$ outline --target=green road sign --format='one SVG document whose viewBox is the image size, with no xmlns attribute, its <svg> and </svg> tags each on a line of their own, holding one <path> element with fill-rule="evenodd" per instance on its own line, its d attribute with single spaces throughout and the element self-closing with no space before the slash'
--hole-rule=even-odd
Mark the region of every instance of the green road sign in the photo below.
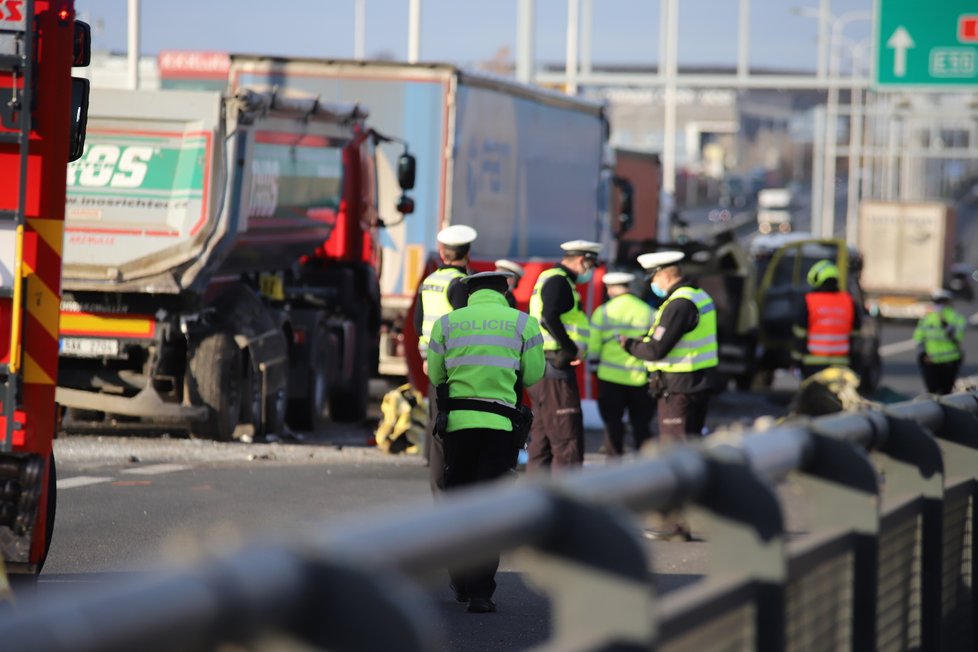
<svg viewBox="0 0 978 652">
<path fill-rule="evenodd" d="M 875 82 L 881 89 L 916 88 L 943 91 L 978 89 L 978 0 L 943 0 L 930 2 L 921 0 L 876 0 L 874 32 L 875 42 Z"/>
</svg>

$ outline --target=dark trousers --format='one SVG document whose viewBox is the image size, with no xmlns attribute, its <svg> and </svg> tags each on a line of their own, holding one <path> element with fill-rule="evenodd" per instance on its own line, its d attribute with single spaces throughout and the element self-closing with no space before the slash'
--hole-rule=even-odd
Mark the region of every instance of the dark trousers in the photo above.
<svg viewBox="0 0 978 652">
<path fill-rule="evenodd" d="M 953 392 L 953 387 L 958 375 L 960 367 L 960 361 L 956 361 L 950 363 L 934 364 L 925 362 L 920 364 L 921 371 L 926 388 L 928 393 L 937 394 L 947 394 Z"/>
<path fill-rule="evenodd" d="M 647 385 L 635 386 L 624 385 L 599 379 L 598 409 L 605 426 L 605 447 L 609 455 L 619 456 L 623 454 L 625 429 L 623 419 L 627 410 L 636 450 L 641 448 L 642 444 L 650 438 L 650 422 L 655 412 L 656 403 L 649 393 Z"/>
<path fill-rule="evenodd" d="M 709 398 L 709 393 L 704 391 L 691 394 L 671 393 L 658 399 L 658 413 L 659 435 L 660 442 L 664 445 L 681 443 L 689 436 L 699 437 L 705 424 Z"/>
<path fill-rule="evenodd" d="M 528 471 L 532 472 L 550 468 L 565 468 L 578 467 L 583 464 L 584 444 L 583 419 L 576 375 L 572 368 L 557 371 L 548 361 L 545 377 L 527 389 L 533 404 L 534 419 L 528 449 Z"/>
<path fill-rule="evenodd" d="M 511 432 L 487 429 L 467 429 L 448 433 L 445 437 L 443 446 L 445 462 L 444 483 L 447 491 L 497 479 L 509 475 L 516 465 L 518 451 L 513 442 Z M 498 556 L 483 565 L 462 571 L 450 570 L 451 581 L 457 591 L 467 593 L 470 598 L 490 598 L 496 586 L 494 579 L 499 563 Z"/>
<path fill-rule="evenodd" d="M 433 436 L 436 419 L 438 415 L 435 386 L 429 382 L 428 398 L 429 414 L 425 443 L 425 456 L 428 462 L 430 485 L 433 495 L 445 490 L 445 460 L 442 442 Z"/>
</svg>

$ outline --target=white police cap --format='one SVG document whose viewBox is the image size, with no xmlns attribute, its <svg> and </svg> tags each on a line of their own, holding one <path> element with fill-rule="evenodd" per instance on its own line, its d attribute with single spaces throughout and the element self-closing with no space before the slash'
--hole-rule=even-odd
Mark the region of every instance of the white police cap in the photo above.
<svg viewBox="0 0 978 652">
<path fill-rule="evenodd" d="M 612 272 L 604 275 L 602 279 L 603 283 L 607 286 L 618 285 L 627 285 L 635 280 L 635 276 L 633 273 L 623 272 Z"/>
<path fill-rule="evenodd" d="M 664 267 L 677 264 L 686 256 L 682 251 L 661 251 L 663 252 L 648 253 L 638 256 L 637 261 L 643 268 L 649 272 L 654 272 Z"/>
<path fill-rule="evenodd" d="M 517 276 L 515 277 L 521 278 L 525 273 L 525 269 L 516 262 L 506 259 L 495 260 L 495 264 L 497 271 L 500 270 L 511 272 Z"/>
<path fill-rule="evenodd" d="M 462 246 L 471 244 L 477 237 L 477 233 L 475 229 L 466 225 L 452 225 L 441 230 L 437 235 L 438 242 L 447 246 Z"/>
<path fill-rule="evenodd" d="M 952 293 L 945 289 L 939 289 L 932 292 L 931 299 L 936 302 L 943 301 L 950 301 L 953 297 Z"/>
<path fill-rule="evenodd" d="M 597 257 L 600 252 L 602 247 L 600 243 L 586 240 L 575 240 L 565 242 L 560 245 L 561 249 L 568 255 L 581 255 Z"/>
</svg>

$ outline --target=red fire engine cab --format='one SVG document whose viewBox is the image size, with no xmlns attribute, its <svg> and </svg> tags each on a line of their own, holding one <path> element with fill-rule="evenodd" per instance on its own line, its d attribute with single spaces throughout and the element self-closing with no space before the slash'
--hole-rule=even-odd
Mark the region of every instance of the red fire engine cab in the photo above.
<svg viewBox="0 0 978 652">
<path fill-rule="evenodd" d="M 87 111 L 88 81 L 71 77 L 71 67 L 88 65 L 90 54 L 90 28 L 75 19 L 74 0 L 0 0 L 0 554 L 9 572 L 39 573 L 51 541 L 55 511 L 56 477 L 52 445 L 56 427 L 55 390 L 57 377 L 61 258 L 67 163 L 81 155 Z"/>
</svg>

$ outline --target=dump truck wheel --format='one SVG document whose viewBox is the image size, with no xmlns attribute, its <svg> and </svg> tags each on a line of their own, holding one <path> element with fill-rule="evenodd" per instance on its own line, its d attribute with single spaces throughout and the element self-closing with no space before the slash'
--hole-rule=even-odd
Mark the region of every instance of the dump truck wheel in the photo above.
<svg viewBox="0 0 978 652">
<path fill-rule="evenodd" d="M 219 332 L 207 336 L 198 344 L 191 357 L 188 382 L 190 397 L 194 405 L 202 405 L 208 408 L 207 419 L 195 425 L 192 434 L 197 437 L 224 441 L 231 441 L 241 412 L 242 394 L 241 351 L 230 334 Z"/>
<path fill-rule="evenodd" d="M 287 422 L 295 429 L 317 433 L 325 427 L 328 421 L 329 403 L 329 374 L 334 368 L 334 361 L 330 353 L 336 346 L 335 338 L 332 338 L 324 325 L 320 324 L 316 329 L 314 337 L 310 342 L 308 384 L 305 396 L 301 398 L 291 399 L 288 407 Z"/>
<path fill-rule="evenodd" d="M 357 326 L 354 330 L 358 335 L 354 343 L 352 373 L 347 383 L 332 385 L 330 395 L 330 414 L 333 420 L 341 422 L 351 422 L 363 420 L 366 416 L 369 390 L 368 355 L 368 344 L 365 335 L 367 330 L 362 319 L 357 321 Z M 344 341 L 343 346 L 344 351 L 348 350 L 349 344 Z"/>
</svg>

